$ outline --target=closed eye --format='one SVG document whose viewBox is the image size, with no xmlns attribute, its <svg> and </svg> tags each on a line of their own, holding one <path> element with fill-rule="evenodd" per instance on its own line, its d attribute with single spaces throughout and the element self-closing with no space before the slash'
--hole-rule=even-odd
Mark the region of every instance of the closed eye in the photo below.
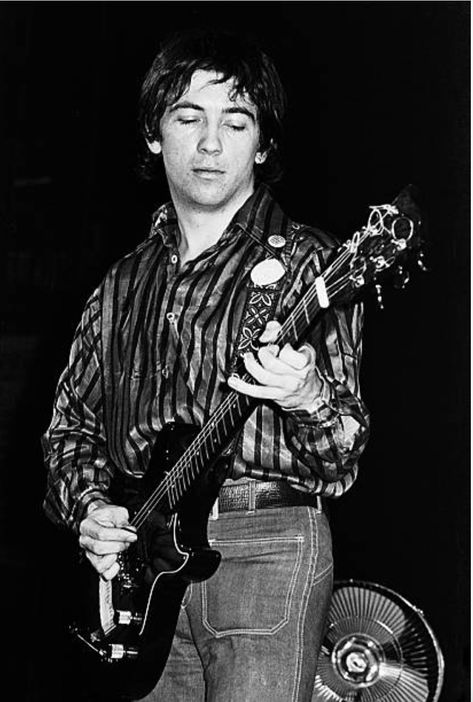
<svg viewBox="0 0 473 702">
<path fill-rule="evenodd" d="M 225 122 L 224 125 L 225 126 L 235 131 L 243 131 L 246 129 L 247 125 L 245 124 L 229 122 Z"/>
</svg>

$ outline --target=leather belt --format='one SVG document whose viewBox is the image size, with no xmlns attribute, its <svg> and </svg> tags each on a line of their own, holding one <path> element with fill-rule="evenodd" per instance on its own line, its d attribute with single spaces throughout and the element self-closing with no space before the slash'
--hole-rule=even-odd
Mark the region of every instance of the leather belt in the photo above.
<svg viewBox="0 0 473 702">
<path fill-rule="evenodd" d="M 252 480 L 244 482 L 237 482 L 232 484 L 227 481 L 221 488 L 211 516 L 216 518 L 219 513 L 234 511 L 253 511 L 257 509 L 275 508 L 289 506 L 312 506 L 319 511 L 323 511 L 323 502 L 321 497 L 308 494 L 294 489 L 286 481 L 263 481 Z"/>
</svg>

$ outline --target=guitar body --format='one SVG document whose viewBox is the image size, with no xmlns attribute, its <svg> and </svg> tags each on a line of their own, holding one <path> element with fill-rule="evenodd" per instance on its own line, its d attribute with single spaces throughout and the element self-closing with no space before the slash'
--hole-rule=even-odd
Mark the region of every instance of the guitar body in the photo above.
<svg viewBox="0 0 473 702">
<path fill-rule="evenodd" d="M 104 581 L 86 560 L 80 567 L 81 609 L 71 629 L 86 656 L 94 687 L 100 692 L 100 697 L 118 700 L 144 696 L 153 688 L 161 675 L 167 660 L 184 594 L 188 584 L 209 578 L 216 570 L 220 561 L 220 554 L 208 546 L 207 525 L 209 514 L 225 475 L 212 468 L 199 476 L 180 501 L 176 511 L 162 505 L 148 515 L 143 526 L 138 531 L 138 541 L 120 556 L 120 573 L 110 581 Z M 143 479 L 127 477 L 117 479 L 112 488 L 113 503 L 126 506 L 132 517 L 166 478 L 168 472 L 196 435 L 198 429 L 186 425 L 170 424 L 160 433 L 153 451 L 148 472 Z"/>
</svg>

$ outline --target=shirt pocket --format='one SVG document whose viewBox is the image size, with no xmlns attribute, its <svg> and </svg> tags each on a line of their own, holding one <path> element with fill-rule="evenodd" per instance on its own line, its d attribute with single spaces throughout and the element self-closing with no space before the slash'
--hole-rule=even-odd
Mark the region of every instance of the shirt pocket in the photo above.
<svg viewBox="0 0 473 702">
<path fill-rule="evenodd" d="M 222 553 L 222 561 L 215 575 L 209 580 L 202 583 L 202 608 L 203 626 L 217 638 L 230 634 L 273 635 L 288 622 L 298 574 L 301 566 L 303 543 L 302 535 L 289 536 L 213 541 L 212 546 Z"/>
</svg>

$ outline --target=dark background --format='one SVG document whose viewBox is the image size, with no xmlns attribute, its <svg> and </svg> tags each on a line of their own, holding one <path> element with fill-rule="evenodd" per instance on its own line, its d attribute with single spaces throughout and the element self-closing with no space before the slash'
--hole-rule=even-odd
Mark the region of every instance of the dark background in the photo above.
<svg viewBox="0 0 473 702">
<path fill-rule="evenodd" d="M 301 221 L 320 225 L 345 238 L 366 221 L 368 205 L 389 202 L 402 186 L 412 181 L 420 187 L 431 228 L 426 252 L 429 274 L 416 273 L 406 291 L 387 293 L 383 313 L 368 299 L 363 372 L 364 397 L 372 413 L 372 435 L 356 486 L 332 508 L 337 577 L 374 581 L 394 590 L 422 609 L 444 652 L 446 671 L 442 702 L 465 702 L 469 692 L 469 362 L 469 2 L 116 3 L 2 3 L 0 7 L 1 94 L 0 175 L 0 278 L 2 309 L 0 347 L 0 559 L 3 586 L 2 639 L 6 647 L 4 687 L 13 682 L 15 700 L 63 702 L 76 699 L 80 685 L 63 631 L 71 594 L 64 537 L 41 516 L 45 477 L 39 441 L 50 417 L 54 389 L 85 301 L 110 264 L 146 237 L 151 212 L 168 196 L 163 182 L 145 185 L 136 178 L 136 106 L 140 83 L 165 34 L 188 25 L 221 26 L 252 32 L 274 57 L 288 90 L 290 106 L 285 147 L 286 176 L 275 191 L 289 213 Z"/>
</svg>

